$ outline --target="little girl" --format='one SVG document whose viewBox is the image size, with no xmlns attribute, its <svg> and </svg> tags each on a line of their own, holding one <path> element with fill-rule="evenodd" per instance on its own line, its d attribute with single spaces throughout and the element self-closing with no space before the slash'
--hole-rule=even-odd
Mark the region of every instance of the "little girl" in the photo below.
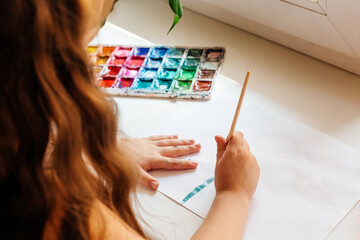
<svg viewBox="0 0 360 240">
<path fill-rule="evenodd" d="M 175 157 L 200 151 L 201 146 L 192 140 L 181 140 L 174 136 L 157 136 L 140 139 L 117 139 L 117 114 L 115 102 L 97 87 L 84 49 L 95 34 L 113 4 L 111 0 L 12 0 L 0 2 L 2 21 L 0 27 L 0 59 L 1 63 L 0 100 L 0 184 L 1 199 L 0 220 L 0 239 L 147 239 L 146 234 L 140 226 L 134 214 L 129 197 L 139 181 L 152 189 L 158 188 L 158 182 L 146 172 L 151 169 L 184 169 L 195 168 L 197 164 L 189 161 L 179 160 Z M 227 144 L 222 136 L 215 136 L 218 148 L 215 176 L 216 196 L 210 211 L 203 224 L 195 234 L 192 239 L 241 239 L 249 209 L 249 204 L 257 185 L 259 170 L 257 163 L 241 133 L 237 131 Z"/>
</svg>

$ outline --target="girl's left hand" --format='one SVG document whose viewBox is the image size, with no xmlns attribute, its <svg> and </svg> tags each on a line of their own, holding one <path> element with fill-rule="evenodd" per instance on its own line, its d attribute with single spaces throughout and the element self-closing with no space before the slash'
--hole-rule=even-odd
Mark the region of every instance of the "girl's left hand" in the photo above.
<svg viewBox="0 0 360 240">
<path fill-rule="evenodd" d="M 153 136 L 145 138 L 130 138 L 118 139 L 119 147 L 126 150 L 134 161 L 136 161 L 140 168 L 141 176 L 141 183 L 154 191 L 159 187 L 159 182 L 146 171 L 157 169 L 192 169 L 197 167 L 198 163 L 193 161 L 175 158 L 199 152 L 201 148 L 201 144 L 195 144 L 195 141 L 191 139 L 178 139 L 178 136 L 159 135 L 161 136 Z"/>
</svg>

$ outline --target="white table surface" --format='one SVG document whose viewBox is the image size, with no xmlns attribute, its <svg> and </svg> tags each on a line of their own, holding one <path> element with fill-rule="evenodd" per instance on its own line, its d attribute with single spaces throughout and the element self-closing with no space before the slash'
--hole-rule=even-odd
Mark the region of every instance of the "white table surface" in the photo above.
<svg viewBox="0 0 360 240">
<path fill-rule="evenodd" d="M 309 126 L 339 140 L 356 149 L 360 150 L 360 77 L 276 44 L 193 12 L 185 10 L 183 18 L 170 35 L 165 35 L 172 21 L 172 16 L 166 2 L 155 0 L 124 0 L 119 2 L 115 10 L 109 17 L 109 21 L 148 40 L 157 44 L 199 46 L 225 46 L 227 51 L 221 74 L 242 83 L 244 74 L 248 68 L 253 72 L 251 81 L 248 87 L 247 100 Z M 158 192 L 153 193 L 143 187 L 139 187 L 137 196 L 142 207 L 141 213 L 147 212 L 143 218 L 151 224 L 158 237 L 165 239 L 189 239 L 203 220 Z M 339 223 L 327 239 L 360 239 L 360 204 L 357 204 Z M 135 36 L 111 27 L 110 35 L 105 35 L 101 40 L 111 37 L 118 42 L 138 44 L 142 41 Z M 162 100 L 151 100 L 156 101 L 161 104 Z M 124 98 L 120 101 L 130 101 Z M 151 126 L 143 126 L 144 129 Z"/>
</svg>

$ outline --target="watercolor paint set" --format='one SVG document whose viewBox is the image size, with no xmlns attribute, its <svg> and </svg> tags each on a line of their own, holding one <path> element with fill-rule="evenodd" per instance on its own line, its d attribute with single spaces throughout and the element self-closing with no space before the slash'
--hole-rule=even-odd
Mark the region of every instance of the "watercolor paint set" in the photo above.
<svg viewBox="0 0 360 240">
<path fill-rule="evenodd" d="M 225 49 L 220 47 L 206 48 L 193 47 L 155 46 L 88 46 L 87 51 L 96 76 L 98 85 L 104 88 L 106 92 L 115 95 L 154 97 L 204 99 L 209 99 L 214 86 L 216 77 L 220 70 L 220 66 L 224 59 Z"/>
</svg>

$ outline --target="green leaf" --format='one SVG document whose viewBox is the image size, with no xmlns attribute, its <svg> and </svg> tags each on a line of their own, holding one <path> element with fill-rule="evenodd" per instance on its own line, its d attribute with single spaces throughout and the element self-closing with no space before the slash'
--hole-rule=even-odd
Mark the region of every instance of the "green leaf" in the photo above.
<svg viewBox="0 0 360 240">
<path fill-rule="evenodd" d="M 179 16 L 180 19 L 182 16 L 183 11 L 182 6 L 179 0 L 169 0 L 169 4 L 174 14 Z"/>
<path fill-rule="evenodd" d="M 171 31 L 173 29 L 180 19 L 178 15 L 174 15 L 174 18 L 173 23 L 167 34 L 169 34 Z"/>
<path fill-rule="evenodd" d="M 178 22 L 182 16 L 183 12 L 182 6 L 179 0 L 169 0 L 169 4 L 174 14 L 175 14 L 174 17 L 173 23 L 171 27 L 168 32 L 168 35 L 170 32 L 175 26 Z"/>
</svg>

